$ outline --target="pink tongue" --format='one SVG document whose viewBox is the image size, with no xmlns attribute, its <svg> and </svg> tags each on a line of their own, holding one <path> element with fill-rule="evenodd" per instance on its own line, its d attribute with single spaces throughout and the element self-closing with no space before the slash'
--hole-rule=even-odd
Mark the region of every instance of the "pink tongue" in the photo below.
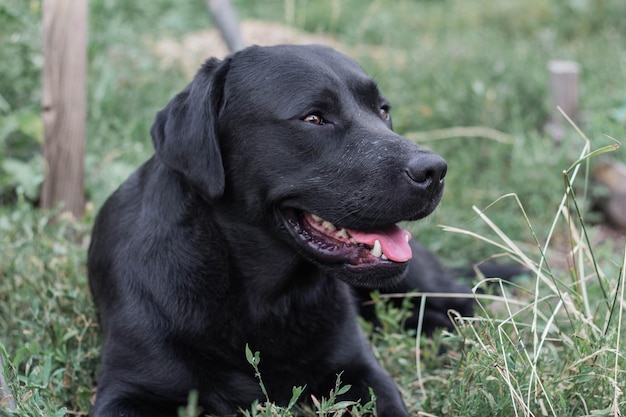
<svg viewBox="0 0 626 417">
<path fill-rule="evenodd" d="M 374 232 L 365 232 L 354 230 L 348 230 L 349 234 L 358 242 L 370 246 L 374 246 L 375 240 L 379 240 L 382 248 L 382 252 L 391 260 L 397 262 L 405 262 L 412 258 L 412 251 L 407 240 L 407 235 L 409 239 L 412 235 L 407 231 L 397 226 L 393 225 L 385 229 Z"/>
</svg>

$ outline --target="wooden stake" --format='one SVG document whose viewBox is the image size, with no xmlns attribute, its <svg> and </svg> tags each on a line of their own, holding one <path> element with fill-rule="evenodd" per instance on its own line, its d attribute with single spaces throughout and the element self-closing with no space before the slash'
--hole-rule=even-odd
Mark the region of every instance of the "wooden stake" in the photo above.
<svg viewBox="0 0 626 417">
<path fill-rule="evenodd" d="M 235 52 L 244 48 L 245 45 L 240 32 L 238 19 L 235 10 L 229 0 L 204 0 L 212 15 L 218 29 L 230 52 Z"/>
<path fill-rule="evenodd" d="M 43 97 L 43 113 L 44 137 L 43 154 L 47 164 L 47 170 L 42 188 L 40 207 L 47 209 L 62 205 L 63 210 L 68 210 L 77 217 L 81 217 L 84 209 L 84 170 L 86 107 L 87 32 L 87 0 L 43 0 L 44 42 Z"/>
<path fill-rule="evenodd" d="M 560 107 L 576 124 L 580 121 L 578 88 L 579 80 L 579 67 L 578 63 L 571 61 L 559 61 L 555 60 L 549 62 L 548 66 L 549 74 L 549 104 L 552 112 L 551 119 L 546 127 L 546 129 L 557 143 L 561 143 L 565 134 L 566 123 L 562 115 L 556 107 Z"/>
</svg>

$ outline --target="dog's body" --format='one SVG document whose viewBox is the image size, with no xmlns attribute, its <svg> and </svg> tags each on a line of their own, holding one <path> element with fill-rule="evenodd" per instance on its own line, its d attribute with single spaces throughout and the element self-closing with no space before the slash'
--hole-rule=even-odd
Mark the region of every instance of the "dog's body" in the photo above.
<svg viewBox="0 0 626 417">
<path fill-rule="evenodd" d="M 97 398 L 92 416 L 172 416 L 194 388 L 205 411 L 225 416 L 263 397 L 257 380 L 243 353 L 246 345 L 261 355 L 260 372 L 272 400 L 282 404 L 290 400 L 295 384 L 320 397 L 328 394 L 340 372 L 344 383 L 353 385 L 344 398 L 368 400 L 370 386 L 376 395 L 379 417 L 400 417 L 408 415 L 395 383 L 378 365 L 358 325 L 351 286 L 374 288 L 397 286 L 405 276 L 411 254 L 407 232 L 395 225 L 398 221 L 419 219 L 429 214 L 440 201 L 446 167 L 442 158 L 391 132 L 388 106 L 373 82 L 356 63 L 338 52 L 319 46 L 250 47 L 221 61 L 211 59 L 201 68 L 193 82 L 158 114 L 152 132 L 156 154 L 123 184 L 104 205 L 95 223 L 88 261 L 90 284 L 99 312 L 104 341 Z M 442 291 L 450 290 L 450 281 L 428 284 Z"/>
</svg>

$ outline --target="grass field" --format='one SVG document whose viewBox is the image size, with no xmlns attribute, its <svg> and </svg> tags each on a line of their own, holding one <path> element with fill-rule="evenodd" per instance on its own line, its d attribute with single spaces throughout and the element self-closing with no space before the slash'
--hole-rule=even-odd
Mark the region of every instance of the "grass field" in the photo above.
<svg viewBox="0 0 626 417">
<path fill-rule="evenodd" d="M 525 263 L 532 273 L 512 284 L 476 282 L 479 304 L 475 318 L 458 320 L 458 331 L 426 340 L 400 328 L 403 313 L 380 301 L 378 305 L 384 324 L 382 332 L 369 331 L 377 357 L 398 381 L 412 416 L 618 416 L 626 414 L 626 339 L 624 326 L 625 236 L 594 223 L 600 218 L 590 211 L 589 197 L 600 191 L 587 178 L 596 163 L 608 157 L 626 162 L 624 151 L 604 152 L 626 137 L 626 3 L 622 0 L 530 0 L 526 1 L 450 0 L 316 0 L 233 1 L 243 21 L 256 20 L 289 26 L 313 34 L 322 34 L 353 55 L 376 80 L 392 104 L 395 131 L 419 140 L 445 157 L 450 165 L 445 198 L 433 215 L 409 228 L 451 268 L 494 257 Z M 61 216 L 56 224 L 49 221 L 55 213 L 44 213 L 32 208 L 43 173 L 40 146 L 41 3 L 34 0 L 0 0 L 0 325 L 0 355 L 5 358 L 4 373 L 18 402 L 17 416 L 86 415 L 90 409 L 101 341 L 86 284 L 85 256 L 92 218 L 106 197 L 153 151 L 148 131 L 156 112 L 189 81 L 183 67 L 165 64 L 153 45 L 165 39 L 179 41 L 212 25 L 202 2 L 91 0 L 90 7 L 88 147 L 86 189 L 89 205 L 85 218 L 76 220 Z M 573 59 L 581 65 L 581 132 L 568 125 L 563 145 L 557 147 L 542 129 L 552 111 L 547 100 L 547 62 L 552 59 Z M 315 415 L 315 410 L 280 409 L 270 406 L 253 411 L 249 415 Z M 498 139 L 476 135 L 473 126 L 499 131 Z M 334 415 L 333 407 L 320 402 L 316 415 Z M 370 407 L 363 405 L 355 415 L 368 415 Z M 440 135 L 442 129 L 455 128 L 457 133 Z M 193 404 L 180 415 L 193 415 Z"/>
</svg>

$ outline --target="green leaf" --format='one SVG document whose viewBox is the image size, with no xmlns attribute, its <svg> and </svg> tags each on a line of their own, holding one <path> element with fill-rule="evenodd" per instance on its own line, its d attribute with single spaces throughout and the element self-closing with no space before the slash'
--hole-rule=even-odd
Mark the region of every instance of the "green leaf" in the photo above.
<svg viewBox="0 0 626 417">
<path fill-rule="evenodd" d="M 600 410 L 591 410 L 590 412 L 592 416 L 599 416 L 597 417 L 609 416 L 613 414 L 611 407 L 608 407 L 608 408 Z"/>
<path fill-rule="evenodd" d="M 34 158 L 29 161 L 25 162 L 17 159 L 7 158 L 2 162 L 1 167 L 4 172 L 8 174 L 9 178 L 9 185 L 20 187 L 26 196 L 33 199 L 38 195 L 39 186 L 40 186 L 44 179 L 43 172 L 43 160 L 40 156 Z"/>
<path fill-rule="evenodd" d="M 336 403 L 329 409 L 332 411 L 337 411 L 347 409 L 347 408 L 357 404 L 356 402 L 352 401 L 341 401 Z"/>
<path fill-rule="evenodd" d="M 46 386 L 48 383 L 50 379 L 52 364 L 52 356 L 48 355 L 45 360 L 42 370 L 41 383 L 42 386 Z"/>
<path fill-rule="evenodd" d="M 292 390 L 292 396 L 288 404 L 288 409 L 290 409 L 295 406 L 302 394 L 306 388 L 306 386 L 300 387 L 299 385 L 298 387 L 294 386 Z"/>
<path fill-rule="evenodd" d="M 18 113 L 17 122 L 18 129 L 24 134 L 33 138 L 39 143 L 43 143 L 43 125 L 41 116 L 37 113 L 32 111 L 25 111 Z"/>
<path fill-rule="evenodd" d="M 350 384 L 342 386 L 337 390 L 336 396 L 342 395 L 346 393 L 350 390 L 351 386 L 352 385 L 348 385 Z"/>
<path fill-rule="evenodd" d="M 247 361 L 256 369 L 256 367 L 259 363 L 260 361 L 260 357 L 259 352 L 257 352 L 253 353 L 250 348 L 248 344 L 246 344 L 245 351 Z"/>
</svg>

